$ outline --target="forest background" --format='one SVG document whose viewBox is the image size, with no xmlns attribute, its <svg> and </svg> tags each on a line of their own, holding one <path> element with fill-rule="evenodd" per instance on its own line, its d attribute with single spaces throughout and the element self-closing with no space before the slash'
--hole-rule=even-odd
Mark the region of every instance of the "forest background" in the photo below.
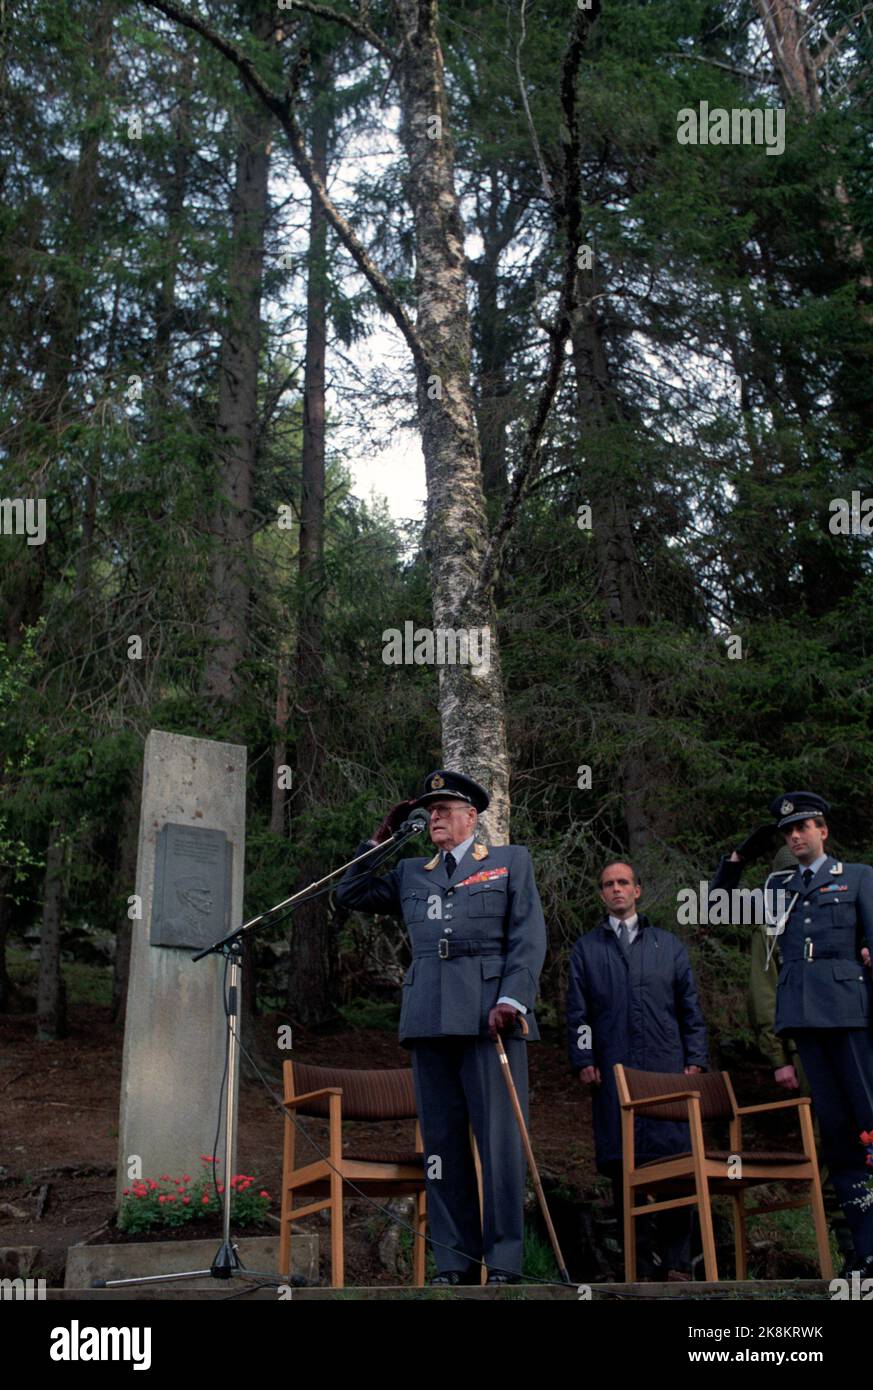
<svg viewBox="0 0 873 1390">
<path fill-rule="evenodd" d="M 65 974 L 76 959 L 106 962 L 107 1006 L 124 1020 L 144 738 L 152 727 L 245 744 L 249 753 L 245 912 L 254 913 L 335 865 L 435 765 L 462 767 L 493 789 L 488 834 L 530 847 L 550 934 L 542 1014 L 559 1026 L 568 947 L 597 918 L 596 874 L 608 856 L 631 855 L 644 880 L 643 908 L 689 943 L 715 1045 L 747 1038 L 748 927 L 676 927 L 677 891 L 697 884 L 785 790 L 809 786 L 831 800 L 834 847 L 849 861 L 873 854 L 870 537 L 834 532 L 832 501 L 871 493 L 871 133 L 873 6 L 843 0 L 572 4 L 567 0 L 374 0 L 360 7 L 211 0 L 192 13 L 165 0 L 23 1 L 4 10 L 0 214 L 0 499 L 46 499 L 46 543 L 0 534 L 0 1011 L 34 1009 L 40 1039 L 65 1036 Z M 247 1004 L 313 1030 L 353 1021 L 392 1023 L 407 949 L 397 922 L 341 918 L 323 899 L 253 946 Z M 356 495 L 348 461 L 401 445 L 420 433 L 427 481 L 427 515 L 402 521 L 381 501 Z M 385 663 L 383 632 L 406 624 L 491 630 L 490 672 Z M 712 108 L 785 107 L 785 147 L 678 143 L 677 114 L 704 101 Z"/>
</svg>

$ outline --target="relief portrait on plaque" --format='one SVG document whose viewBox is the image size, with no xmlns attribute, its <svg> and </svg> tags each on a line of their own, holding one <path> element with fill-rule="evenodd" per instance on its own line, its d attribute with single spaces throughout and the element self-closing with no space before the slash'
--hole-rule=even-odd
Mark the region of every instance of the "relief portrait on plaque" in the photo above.
<svg viewBox="0 0 873 1390">
<path fill-rule="evenodd" d="M 156 852 L 154 893 L 150 940 L 152 946 L 200 949 L 213 943 L 229 931 L 228 910 L 230 901 L 231 847 L 224 831 L 167 823 L 158 831 Z"/>
</svg>

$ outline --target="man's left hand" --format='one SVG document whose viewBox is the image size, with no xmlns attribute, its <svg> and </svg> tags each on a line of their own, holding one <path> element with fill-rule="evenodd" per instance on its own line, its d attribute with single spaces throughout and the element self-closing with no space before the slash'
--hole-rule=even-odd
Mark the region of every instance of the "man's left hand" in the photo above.
<svg viewBox="0 0 873 1390">
<path fill-rule="evenodd" d="M 508 1004 L 499 1004 L 490 1010 L 488 1017 L 488 1027 L 492 1041 L 496 1041 L 498 1034 L 511 1030 L 519 1012 Z"/>
<path fill-rule="evenodd" d="M 689 1065 L 684 1067 L 684 1075 L 690 1075 L 697 1074 L 702 1072 L 702 1068 L 697 1065 Z"/>
</svg>

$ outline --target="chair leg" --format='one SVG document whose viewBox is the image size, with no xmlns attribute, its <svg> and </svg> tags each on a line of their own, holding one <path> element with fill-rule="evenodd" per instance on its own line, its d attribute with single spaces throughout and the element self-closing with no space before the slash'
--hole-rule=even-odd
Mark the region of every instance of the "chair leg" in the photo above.
<svg viewBox="0 0 873 1390">
<path fill-rule="evenodd" d="M 636 1282 L 637 1274 L 636 1226 L 636 1220 L 632 1213 L 632 1204 L 635 1197 L 635 1193 L 629 1182 L 626 1168 L 623 1175 L 623 1203 L 625 1270 L 625 1281 L 629 1283 Z"/>
<path fill-rule="evenodd" d="M 824 1206 L 819 1172 L 817 1166 L 810 1184 L 810 1203 L 814 1225 L 822 1280 L 830 1282 L 834 1276 L 828 1229 Z"/>
<path fill-rule="evenodd" d="M 335 1171 L 331 1171 L 330 1180 L 331 1251 L 331 1287 L 344 1288 L 344 1255 L 343 1196 L 342 1177 Z"/>
<path fill-rule="evenodd" d="M 732 1197 L 735 1252 L 735 1265 L 736 1279 L 739 1281 L 747 1279 L 747 1248 L 746 1227 L 743 1190 L 740 1186 L 739 1191 Z"/>
<path fill-rule="evenodd" d="M 707 1281 L 712 1282 L 719 1282 L 712 1218 L 710 1195 L 707 1181 L 704 1176 L 702 1180 L 697 1186 L 697 1200 L 704 1260 L 704 1268 Z"/>
<path fill-rule="evenodd" d="M 280 1222 L 280 1241 L 278 1267 L 278 1273 L 282 1276 L 290 1276 L 291 1248 L 291 1219 L 286 1210 L 285 1203 L 283 1200 Z"/>
<path fill-rule="evenodd" d="M 413 1282 L 416 1287 L 423 1287 L 425 1282 L 426 1262 L 426 1245 L 425 1240 L 427 1225 L 426 1193 L 422 1191 L 416 1197 L 416 1213 L 413 1261 Z"/>
</svg>

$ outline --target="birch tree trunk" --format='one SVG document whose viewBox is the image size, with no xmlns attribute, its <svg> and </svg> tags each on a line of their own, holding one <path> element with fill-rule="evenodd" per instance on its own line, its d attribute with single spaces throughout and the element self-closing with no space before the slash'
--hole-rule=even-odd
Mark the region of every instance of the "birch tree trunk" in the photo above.
<svg viewBox="0 0 873 1390">
<path fill-rule="evenodd" d="M 443 764 L 472 776 L 489 788 L 492 803 L 482 819 L 485 836 L 495 845 L 507 842 L 509 835 L 509 765 L 496 617 L 490 590 L 483 596 L 475 592 L 487 542 L 484 494 L 471 377 L 471 339 L 466 292 L 467 279 L 463 228 L 455 183 L 442 54 L 436 30 L 436 0 L 396 0 L 404 37 L 398 67 L 402 112 L 401 136 L 408 161 L 406 196 L 413 214 L 416 263 L 416 329 L 432 371 L 418 370 L 417 395 L 428 490 L 425 551 L 430 570 L 434 628 L 487 630 L 491 660 L 479 667 L 444 664 L 438 669 Z"/>
</svg>

